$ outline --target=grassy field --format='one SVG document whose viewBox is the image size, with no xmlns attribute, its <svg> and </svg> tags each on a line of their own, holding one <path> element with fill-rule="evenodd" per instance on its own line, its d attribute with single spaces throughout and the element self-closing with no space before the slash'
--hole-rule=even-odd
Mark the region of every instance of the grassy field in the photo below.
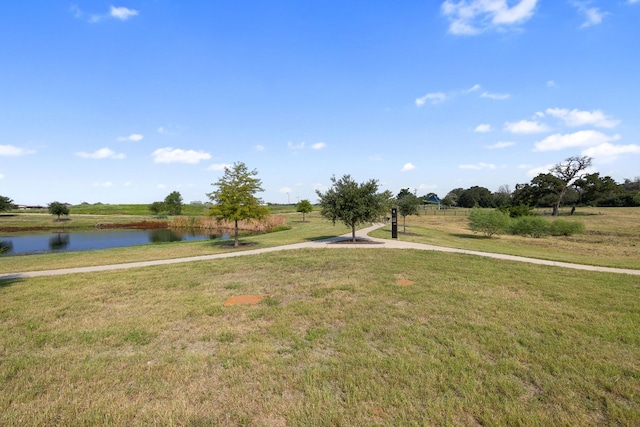
<svg viewBox="0 0 640 427">
<path fill-rule="evenodd" d="M 640 208 L 579 208 L 573 216 L 563 215 L 562 219 L 585 223 L 586 233 L 565 237 L 528 238 L 520 236 L 504 235 L 488 238 L 481 234 L 475 234 L 468 229 L 467 211 L 440 211 L 432 210 L 418 216 L 408 216 L 406 220 L 406 234 L 403 228 L 403 219 L 399 218 L 399 240 L 410 241 L 436 245 L 491 252 L 582 264 L 622 268 L 640 269 Z M 391 230 L 390 226 L 373 232 L 372 236 L 383 238 L 391 238 Z"/>
<path fill-rule="evenodd" d="M 276 426 L 523 425 L 640 425 L 640 285 L 638 277 L 577 271 L 435 252 L 352 249 L 320 249 L 266 254 L 251 257 L 100 273 L 1 282 L 0 288 L 0 426 L 75 425 Z M 269 295 L 259 305 L 224 306 L 226 298 L 244 294 Z"/>
</svg>

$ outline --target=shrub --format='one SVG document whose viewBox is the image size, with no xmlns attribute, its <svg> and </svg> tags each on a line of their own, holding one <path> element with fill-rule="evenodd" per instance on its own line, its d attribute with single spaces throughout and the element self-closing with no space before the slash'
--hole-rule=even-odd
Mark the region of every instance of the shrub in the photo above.
<svg viewBox="0 0 640 427">
<path fill-rule="evenodd" d="M 508 214 L 499 210 L 482 210 L 478 207 L 474 207 L 469 214 L 469 228 L 475 232 L 481 232 L 490 237 L 495 234 L 500 234 L 508 230 L 511 219 Z"/>
<path fill-rule="evenodd" d="M 535 238 L 539 238 L 550 233 L 550 222 L 543 218 L 538 216 L 523 216 L 512 221 L 510 228 L 512 234 L 524 236 L 530 236 Z"/>
<path fill-rule="evenodd" d="M 534 215 L 533 208 L 527 205 L 515 205 L 517 206 L 501 207 L 500 210 L 508 213 L 511 218 L 515 218 Z"/>
<path fill-rule="evenodd" d="M 583 223 L 576 221 L 570 221 L 562 219 L 557 219 L 550 223 L 549 227 L 549 231 L 551 235 L 556 236 L 570 236 L 574 234 L 581 234 L 585 232 L 585 227 Z"/>
</svg>

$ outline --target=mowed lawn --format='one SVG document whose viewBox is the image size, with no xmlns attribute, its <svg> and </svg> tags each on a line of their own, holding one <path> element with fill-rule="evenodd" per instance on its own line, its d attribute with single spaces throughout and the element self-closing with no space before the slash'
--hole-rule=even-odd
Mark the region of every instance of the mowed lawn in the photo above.
<svg viewBox="0 0 640 427">
<path fill-rule="evenodd" d="M 89 425 L 265 426 L 550 425 L 592 426 L 611 425 L 640 425 L 640 285 L 638 276 L 586 272 L 454 254 L 408 250 L 348 248 L 298 250 L 219 260 L 110 272 L 0 281 L 0 426 Z M 245 294 L 269 296 L 256 305 L 224 306 L 227 298 Z"/>
</svg>

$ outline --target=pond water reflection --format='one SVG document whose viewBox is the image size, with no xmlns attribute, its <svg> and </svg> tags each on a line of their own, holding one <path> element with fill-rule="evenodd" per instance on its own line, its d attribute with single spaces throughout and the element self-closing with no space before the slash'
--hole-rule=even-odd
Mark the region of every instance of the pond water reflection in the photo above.
<svg viewBox="0 0 640 427">
<path fill-rule="evenodd" d="M 27 235 L 0 235 L 0 254 L 5 255 L 32 254 L 51 252 L 76 251 L 94 250 L 156 243 L 203 240 L 212 240 L 218 238 L 229 238 L 225 231 L 219 230 L 215 231 L 187 230 L 178 231 L 166 229 L 143 230 L 137 229 L 119 229 L 113 230 L 42 233 L 35 233 Z"/>
</svg>

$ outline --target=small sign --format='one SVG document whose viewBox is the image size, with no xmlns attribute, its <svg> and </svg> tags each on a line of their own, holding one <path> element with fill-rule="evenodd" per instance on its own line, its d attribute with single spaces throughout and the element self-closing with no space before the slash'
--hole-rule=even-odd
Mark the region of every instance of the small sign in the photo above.
<svg viewBox="0 0 640 427">
<path fill-rule="evenodd" d="M 397 215 L 397 208 L 392 208 L 391 212 L 392 214 L 391 220 L 392 230 L 392 238 L 397 239 L 398 237 Z"/>
</svg>

